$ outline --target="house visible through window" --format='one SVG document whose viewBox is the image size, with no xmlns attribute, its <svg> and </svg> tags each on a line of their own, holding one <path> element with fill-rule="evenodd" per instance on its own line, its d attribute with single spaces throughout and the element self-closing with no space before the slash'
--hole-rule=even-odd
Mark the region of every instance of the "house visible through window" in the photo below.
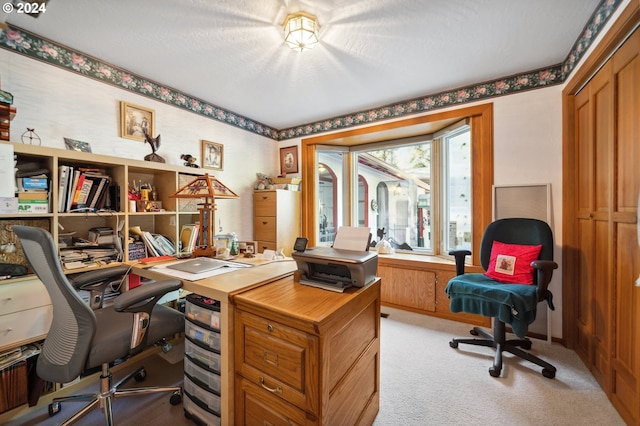
<svg viewBox="0 0 640 426">
<path fill-rule="evenodd" d="M 375 244 L 385 238 L 396 250 L 428 254 L 446 254 L 449 250 L 462 248 L 471 249 L 472 237 L 472 188 L 471 133 L 469 124 L 464 120 L 434 134 L 347 147 L 316 146 L 318 178 L 318 208 L 316 220 L 319 244 L 330 245 L 339 226 L 350 224 L 371 227 Z"/>
</svg>

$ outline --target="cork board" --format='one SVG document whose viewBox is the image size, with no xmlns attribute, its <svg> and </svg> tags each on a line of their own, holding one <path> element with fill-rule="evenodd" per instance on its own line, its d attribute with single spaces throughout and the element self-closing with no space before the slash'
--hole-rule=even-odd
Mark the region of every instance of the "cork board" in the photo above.
<svg viewBox="0 0 640 426">
<path fill-rule="evenodd" d="M 4 263 L 19 264 L 24 266 L 30 269 L 18 237 L 12 230 L 12 225 L 19 225 L 39 227 L 50 231 L 50 221 L 47 219 L 12 219 L 10 220 L 0 220 L 0 262 Z M 12 244 L 15 244 L 15 252 L 8 246 Z"/>
</svg>

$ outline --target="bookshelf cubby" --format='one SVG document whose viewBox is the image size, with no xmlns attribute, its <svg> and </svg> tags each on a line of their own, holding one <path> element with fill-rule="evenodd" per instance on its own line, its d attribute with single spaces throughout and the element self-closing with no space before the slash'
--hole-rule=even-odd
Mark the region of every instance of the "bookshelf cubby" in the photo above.
<svg viewBox="0 0 640 426">
<path fill-rule="evenodd" d="M 129 261 L 129 229 L 134 226 L 139 226 L 142 230 L 164 235 L 174 242 L 178 242 L 181 226 L 199 220 L 195 206 L 170 197 L 179 187 L 180 183 L 204 174 L 203 170 L 181 166 L 68 150 L 9 142 L 0 142 L 12 146 L 15 157 L 21 163 L 34 163 L 39 168 L 48 170 L 50 194 L 49 212 L 29 213 L 0 213 L 0 219 L 7 223 L 19 220 L 23 222 L 32 220 L 41 225 L 44 221 L 55 240 L 70 233 L 77 237 L 86 238 L 91 228 L 100 227 L 110 227 L 116 232 L 119 226 L 124 236 L 123 261 Z M 62 165 L 77 168 L 100 169 L 111 177 L 112 184 L 118 186 L 117 201 L 111 200 L 111 207 L 98 210 L 73 211 L 59 210 L 60 190 L 60 169 Z M 162 211 L 133 211 L 128 200 L 128 187 L 142 183 L 151 185 L 162 207 Z"/>
</svg>

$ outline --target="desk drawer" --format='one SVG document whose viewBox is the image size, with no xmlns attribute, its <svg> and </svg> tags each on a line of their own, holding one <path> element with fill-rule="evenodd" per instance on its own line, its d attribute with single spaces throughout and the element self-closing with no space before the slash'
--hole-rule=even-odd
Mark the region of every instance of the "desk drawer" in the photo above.
<svg viewBox="0 0 640 426">
<path fill-rule="evenodd" d="M 254 239 L 257 240 L 276 241 L 276 232 L 277 218 L 275 217 L 258 216 L 254 218 Z"/>
<path fill-rule="evenodd" d="M 235 343 L 241 348 L 237 353 L 236 364 L 244 377 L 257 385 L 262 389 L 296 405 L 304 410 L 313 412 L 317 409 L 314 398 L 317 383 L 312 376 L 311 369 L 317 367 L 317 337 L 305 333 L 299 330 L 241 311 L 236 326 L 239 331 L 241 341 Z"/>
<path fill-rule="evenodd" d="M 266 250 L 271 250 L 275 251 L 278 249 L 277 246 L 276 242 L 268 241 L 262 241 L 258 240 L 257 243 L 257 247 L 258 253 L 263 253 L 265 249 Z"/>
<path fill-rule="evenodd" d="M 41 306 L 51 305 L 51 301 L 44 285 L 39 280 L 35 279 L 31 281 L 24 281 L 0 285 L 0 313 L 5 314 L 13 313 Z"/>
<path fill-rule="evenodd" d="M 317 418 L 274 395 L 267 392 L 255 385 L 244 379 L 240 378 L 236 380 L 236 395 L 240 395 L 236 399 L 235 418 L 236 424 L 251 425 L 268 425 L 279 426 L 302 425 L 310 426 L 318 424 Z"/>
<path fill-rule="evenodd" d="M 45 335 L 48 331 L 51 323 L 53 310 L 51 305 L 49 305 L 0 316 L 0 347 L 13 345 L 18 342 L 35 338 Z"/>
<path fill-rule="evenodd" d="M 254 216 L 276 216 L 277 208 L 277 193 L 274 191 L 269 191 L 267 192 L 254 192 Z"/>
</svg>

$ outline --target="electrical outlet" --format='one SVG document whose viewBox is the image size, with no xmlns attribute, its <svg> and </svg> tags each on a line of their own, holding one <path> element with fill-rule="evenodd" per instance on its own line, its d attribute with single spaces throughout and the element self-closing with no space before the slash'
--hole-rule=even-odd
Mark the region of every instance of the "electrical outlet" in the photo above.
<svg viewBox="0 0 640 426">
<path fill-rule="evenodd" d="M 175 217 L 170 217 L 169 222 L 170 226 L 175 226 L 176 224 Z"/>
</svg>

